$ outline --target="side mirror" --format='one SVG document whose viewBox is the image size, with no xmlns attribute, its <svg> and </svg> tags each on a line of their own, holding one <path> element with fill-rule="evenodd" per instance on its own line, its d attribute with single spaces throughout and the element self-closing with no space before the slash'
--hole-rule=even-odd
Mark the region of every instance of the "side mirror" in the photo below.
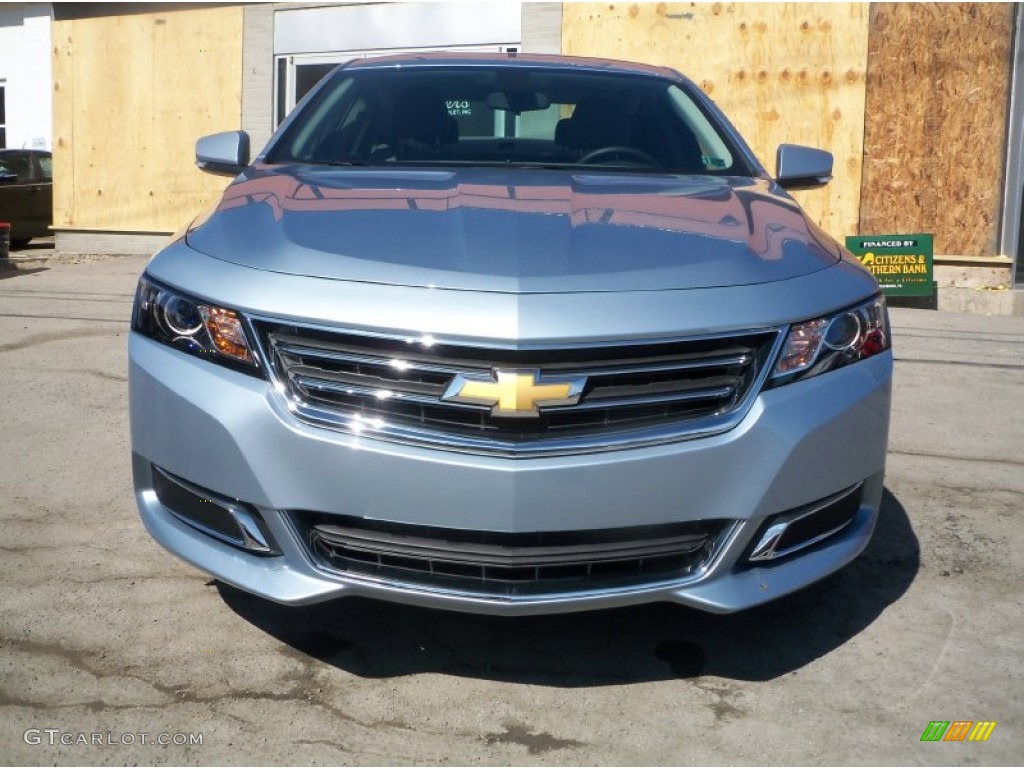
<svg viewBox="0 0 1024 768">
<path fill-rule="evenodd" d="M 217 175 L 236 176 L 249 165 L 250 143 L 248 134 L 243 131 L 229 131 L 202 137 L 196 142 L 196 165 L 203 171 Z"/>
<path fill-rule="evenodd" d="M 4 171 L 0 171 L 0 185 L 6 185 L 13 184 L 17 183 L 18 179 L 16 174 Z"/>
<path fill-rule="evenodd" d="M 819 188 L 824 186 L 832 179 L 833 157 L 831 153 L 818 149 L 797 145 L 783 144 L 778 147 L 776 182 L 786 190 L 803 190 Z"/>
</svg>

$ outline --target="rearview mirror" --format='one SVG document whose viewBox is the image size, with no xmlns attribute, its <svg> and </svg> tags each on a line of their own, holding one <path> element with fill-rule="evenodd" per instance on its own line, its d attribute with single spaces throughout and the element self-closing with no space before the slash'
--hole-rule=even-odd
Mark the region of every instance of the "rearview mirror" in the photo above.
<svg viewBox="0 0 1024 768">
<path fill-rule="evenodd" d="M 230 131 L 210 135 L 200 138 L 196 144 L 196 164 L 201 170 L 218 175 L 235 176 L 242 172 L 249 164 L 250 143 L 248 134 L 243 131 Z"/>
<path fill-rule="evenodd" d="M 524 112 L 546 110 L 550 105 L 550 100 L 545 94 L 520 90 L 509 90 L 490 93 L 485 102 L 490 109 L 508 111 L 518 114 Z"/>
<path fill-rule="evenodd" d="M 832 178 L 833 158 L 832 154 L 823 150 L 797 145 L 783 144 L 778 147 L 776 182 L 786 190 L 803 190 L 824 187 Z"/>
</svg>

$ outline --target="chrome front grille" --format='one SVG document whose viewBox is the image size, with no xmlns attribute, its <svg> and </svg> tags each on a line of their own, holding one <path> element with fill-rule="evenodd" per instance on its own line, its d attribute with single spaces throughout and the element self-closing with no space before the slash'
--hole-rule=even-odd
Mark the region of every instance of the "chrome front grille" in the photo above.
<svg viewBox="0 0 1024 768">
<path fill-rule="evenodd" d="M 710 337 L 616 345 L 526 348 L 483 348 L 419 339 L 383 338 L 297 326 L 256 323 L 264 351 L 293 411 L 303 420 L 409 442 L 434 444 L 448 449 L 526 455 L 608 449 L 624 443 L 641 444 L 726 430 L 740 418 L 759 387 L 779 334 L 774 330 Z M 490 404 L 443 400 L 457 375 L 486 381 L 498 372 L 533 372 L 543 380 L 586 380 L 577 403 L 544 407 L 525 418 L 495 413 Z"/>
<path fill-rule="evenodd" d="M 732 522 L 718 520 L 601 530 L 527 533 L 502 533 L 446 529 L 300 512 L 292 515 L 315 560 L 325 569 L 351 576 L 381 579 L 404 585 L 453 590 L 478 596 L 505 597 L 620 587 L 683 579 L 695 575 L 714 555 L 725 534 L 732 530 Z"/>
</svg>

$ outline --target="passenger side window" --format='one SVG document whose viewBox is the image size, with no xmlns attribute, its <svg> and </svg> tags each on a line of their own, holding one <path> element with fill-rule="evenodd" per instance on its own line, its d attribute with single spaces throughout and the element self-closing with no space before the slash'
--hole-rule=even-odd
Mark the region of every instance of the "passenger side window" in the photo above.
<svg viewBox="0 0 1024 768">
<path fill-rule="evenodd" d="M 52 181 L 53 176 L 52 171 L 52 156 L 48 155 L 39 155 L 38 159 L 41 181 Z"/>
</svg>

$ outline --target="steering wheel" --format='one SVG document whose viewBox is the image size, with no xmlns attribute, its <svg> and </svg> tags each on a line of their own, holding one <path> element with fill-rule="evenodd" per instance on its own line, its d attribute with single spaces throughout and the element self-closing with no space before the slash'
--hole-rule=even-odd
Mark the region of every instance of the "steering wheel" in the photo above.
<svg viewBox="0 0 1024 768">
<path fill-rule="evenodd" d="M 590 164 L 598 161 L 599 159 L 617 154 L 629 156 L 644 163 L 652 167 L 660 167 L 660 162 L 644 151 L 628 146 L 621 146 L 617 145 L 598 148 L 587 153 L 577 160 L 577 164 Z"/>
</svg>

